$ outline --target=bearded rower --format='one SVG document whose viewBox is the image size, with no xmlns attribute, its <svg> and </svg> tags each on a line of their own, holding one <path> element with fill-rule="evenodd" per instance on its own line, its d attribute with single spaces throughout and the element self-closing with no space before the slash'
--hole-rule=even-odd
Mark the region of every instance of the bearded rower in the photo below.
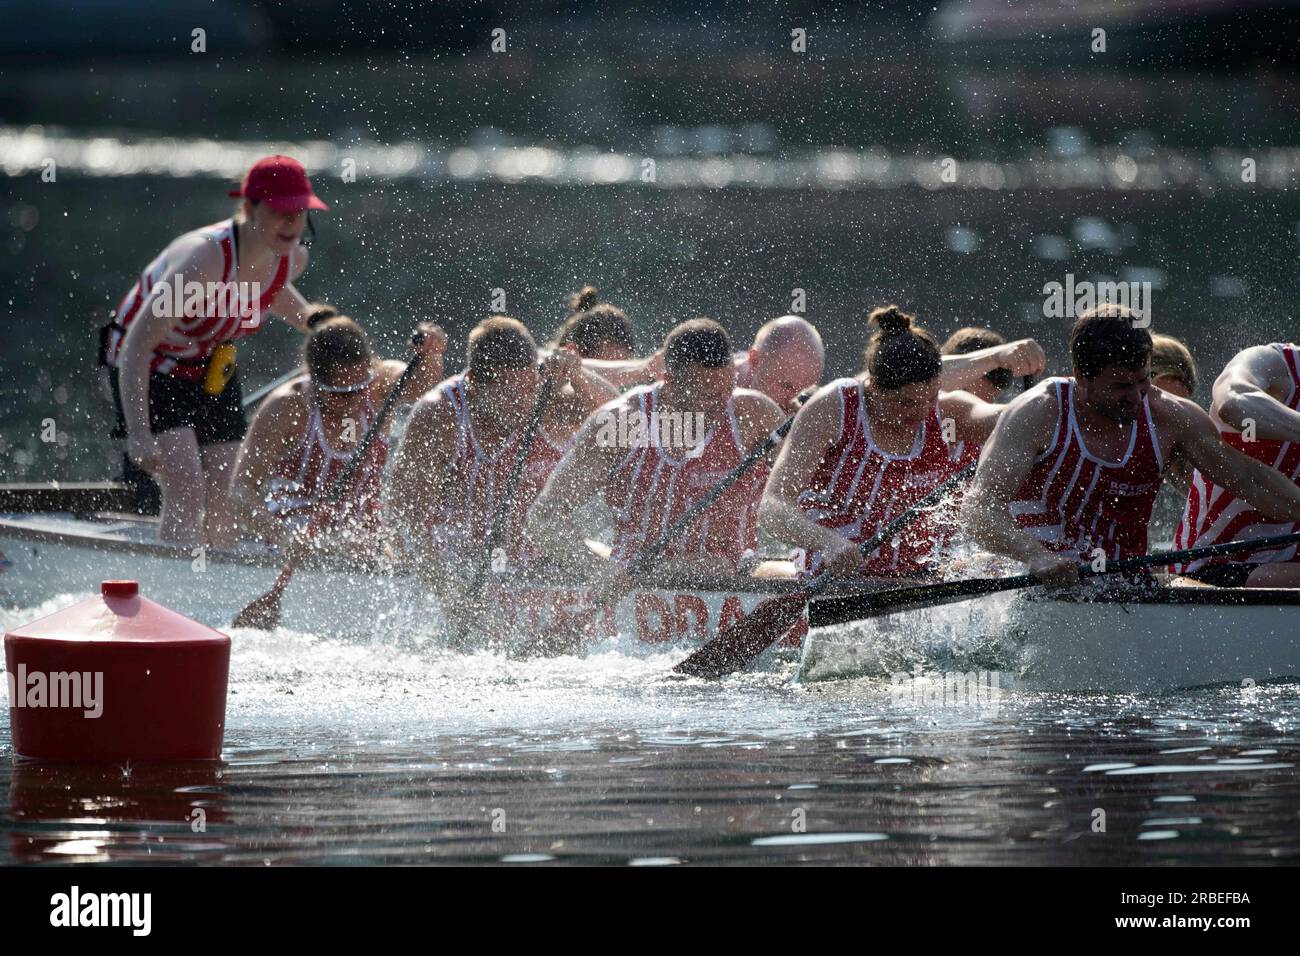
<svg viewBox="0 0 1300 956">
<path fill-rule="evenodd" d="M 716 321 L 698 318 L 675 327 L 666 337 L 662 350 L 667 371 L 663 383 L 639 388 L 602 407 L 583 427 L 572 450 L 558 466 L 530 512 L 527 528 L 538 544 L 556 559 L 591 580 L 598 595 L 610 601 L 633 586 L 626 568 L 785 420 L 778 405 L 760 392 L 737 388 L 730 337 Z M 757 545 L 758 505 L 767 471 L 761 462 L 700 514 L 663 552 L 656 568 L 688 574 L 741 571 Z M 608 558 L 595 553 L 569 532 L 575 511 L 602 494 L 614 517 L 614 536 Z"/>
<path fill-rule="evenodd" d="M 501 507 L 544 378 L 552 384 L 552 396 L 547 403 L 502 524 L 497 554 L 490 557 L 496 568 L 523 569 L 536 563 L 540 555 L 523 533 L 526 513 L 588 414 L 617 394 L 611 386 L 585 372 L 575 352 L 563 348 L 550 354 L 539 373 L 537 344 L 523 324 L 511 317 L 495 316 L 480 323 L 469 335 L 466 370 L 444 382 L 417 403 L 399 449 L 392 478 L 389 512 L 425 578 L 451 607 L 488 557 L 484 550 Z"/>
<path fill-rule="evenodd" d="M 936 340 L 896 306 L 873 310 L 868 319 L 877 327 L 865 350 L 865 374 L 860 378 L 842 378 L 826 385 L 802 408 L 774 468 L 763 503 L 763 525 L 782 540 L 801 549 L 800 571 L 814 574 L 825 568 L 838 575 L 923 576 L 933 572 L 953 527 L 923 514 L 895 538 L 863 557 L 858 546 L 894 518 L 960 470 L 952 455 L 958 441 L 982 442 L 992 430 L 1004 406 L 986 402 L 964 391 L 941 392 L 942 364 Z"/>
<path fill-rule="evenodd" d="M 351 319 L 342 316 L 325 319 L 310 330 L 303 349 L 308 375 L 278 388 L 258 408 L 237 459 L 231 491 L 242 527 L 254 531 L 260 539 L 285 546 L 304 531 L 338 476 L 350 463 L 355 446 L 360 443 L 375 420 L 377 411 L 406 367 L 402 361 L 375 361 L 363 330 Z M 346 489 L 323 518 L 324 538 L 310 543 L 373 552 L 380 544 L 380 506 L 384 465 L 389 449 L 388 428 L 385 424 Z M 413 402 L 441 380 L 446 336 L 435 324 L 421 326 L 423 362 L 406 384 L 398 401 Z"/>
<path fill-rule="evenodd" d="M 1070 335 L 1074 377 L 1048 379 L 1011 403 L 986 446 L 975 479 L 966 496 L 963 517 L 975 540 L 990 551 L 1022 560 L 1044 584 L 1067 585 L 1078 581 L 1077 562 L 1101 554 L 1111 560 L 1147 553 L 1151 510 L 1169 462 L 1181 456 L 1204 476 L 1279 521 L 1300 521 L 1300 488 L 1293 481 L 1221 440 L 1212 420 L 1197 404 L 1153 387 L 1150 380 L 1151 337 L 1127 308 L 1111 305 L 1092 310 L 1077 320 Z"/>
<path fill-rule="evenodd" d="M 104 329 L 101 358 L 108 367 L 118 417 L 113 436 L 127 439 L 127 455 L 155 477 L 163 494 L 159 538 L 180 543 L 230 545 L 236 535 L 225 495 L 234 461 L 246 429 L 232 343 L 259 330 L 265 312 L 277 314 L 303 332 L 309 305 L 293 286 L 308 264 L 308 251 L 299 243 L 308 224 L 307 211 L 328 208 L 314 193 L 301 164 L 287 156 L 270 156 L 256 162 L 232 196 L 242 198 L 234 217 L 179 236 L 154 258 L 119 305 L 114 321 Z"/>
<path fill-rule="evenodd" d="M 1211 416 L 1225 443 L 1266 466 L 1291 483 L 1300 485 L 1300 346 L 1276 343 L 1246 349 L 1234 356 L 1214 384 Z M 1175 548 L 1189 548 L 1235 540 L 1300 532 L 1300 521 L 1277 521 L 1223 485 L 1197 471 L 1192 477 L 1182 521 L 1175 536 Z M 1202 582 L 1225 586 L 1300 588 L 1300 549 L 1293 545 L 1278 550 L 1204 560 L 1175 569 Z"/>
</svg>

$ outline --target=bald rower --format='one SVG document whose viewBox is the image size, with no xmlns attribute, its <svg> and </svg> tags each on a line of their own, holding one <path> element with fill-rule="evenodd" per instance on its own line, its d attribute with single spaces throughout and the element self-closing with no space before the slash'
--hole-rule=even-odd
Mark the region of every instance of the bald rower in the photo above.
<svg viewBox="0 0 1300 956">
<path fill-rule="evenodd" d="M 787 315 L 766 322 L 757 332 L 752 345 L 744 352 L 733 355 L 737 387 L 763 392 L 784 410 L 793 411 L 799 396 L 805 391 L 818 385 L 824 371 L 825 349 L 821 336 L 813 325 L 799 316 Z M 664 353 L 660 350 L 645 358 L 625 361 L 609 361 L 583 360 L 584 368 L 620 388 L 656 383 L 665 377 Z"/>
<path fill-rule="evenodd" d="M 786 315 L 767 322 L 760 328 L 747 352 L 736 358 L 737 387 L 763 392 L 784 410 L 793 411 L 800 395 L 806 390 L 819 384 L 825 366 L 825 346 L 817 329 L 804 319 L 794 315 Z"/>
</svg>

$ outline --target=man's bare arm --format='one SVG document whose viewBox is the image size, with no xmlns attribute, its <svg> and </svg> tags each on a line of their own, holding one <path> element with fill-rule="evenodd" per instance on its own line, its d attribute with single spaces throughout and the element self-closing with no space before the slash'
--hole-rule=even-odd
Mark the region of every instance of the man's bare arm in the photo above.
<svg viewBox="0 0 1300 956">
<path fill-rule="evenodd" d="M 1241 351 L 1230 361 L 1213 385 L 1213 409 L 1220 419 L 1232 428 L 1243 432 L 1253 423 L 1254 437 L 1267 440 L 1300 441 L 1300 413 L 1283 404 L 1291 389 L 1291 376 L 1285 361 L 1278 351 L 1270 346 L 1258 346 Z"/>
<path fill-rule="evenodd" d="M 456 422 L 450 406 L 437 395 L 420 400 L 413 409 L 395 459 L 385 514 L 389 522 L 403 540 L 416 541 L 422 533 L 426 519 L 439 506 L 454 445 Z"/>
<path fill-rule="evenodd" d="M 1023 339 L 964 354 L 942 356 L 941 387 L 945 390 L 967 389 L 976 384 L 981 377 L 998 368 L 1009 368 L 1015 376 L 1029 375 L 1040 376 L 1046 369 L 1046 357 L 1040 345 L 1034 339 Z"/>
<path fill-rule="evenodd" d="M 986 443 L 973 481 L 963 499 L 962 520 L 972 538 L 989 551 L 1011 557 L 1029 564 L 1032 571 L 1055 583 L 1067 583 L 1076 578 L 1073 561 L 1054 553 L 1040 541 L 1020 528 L 1010 512 L 1010 502 L 1033 468 L 1036 458 L 1051 441 L 1058 414 L 1055 397 L 1045 391 L 1028 393 L 1009 405 Z"/>
<path fill-rule="evenodd" d="M 263 488 L 274 472 L 275 465 L 291 451 L 296 437 L 303 432 L 302 397 L 293 393 L 291 385 L 280 388 L 259 407 L 240 446 L 230 483 L 230 497 L 235 508 L 235 520 L 241 528 L 251 529 L 263 538 L 272 539 L 277 526 L 265 506 Z"/>
<path fill-rule="evenodd" d="M 662 352 L 656 352 L 644 359 L 610 360 L 584 359 L 582 363 L 584 367 L 619 389 L 623 389 L 651 383 L 663 377 L 664 371 Z"/>
<path fill-rule="evenodd" d="M 952 419 L 955 428 L 956 438 L 981 444 L 989 438 L 1007 406 L 983 401 L 971 393 L 960 391 L 941 392 L 939 401 L 942 418 Z"/>
<path fill-rule="evenodd" d="M 527 523 L 527 534 L 535 545 L 562 565 L 587 577 L 598 577 L 608 573 L 610 562 L 592 553 L 581 536 L 573 533 L 575 523 L 572 516 L 576 510 L 599 494 L 609 472 L 624 451 L 608 440 L 608 416 L 618 416 L 620 409 L 619 403 L 611 403 L 595 413 L 577 434 L 573 447 L 557 465 L 543 490 L 530 508 Z"/>
</svg>

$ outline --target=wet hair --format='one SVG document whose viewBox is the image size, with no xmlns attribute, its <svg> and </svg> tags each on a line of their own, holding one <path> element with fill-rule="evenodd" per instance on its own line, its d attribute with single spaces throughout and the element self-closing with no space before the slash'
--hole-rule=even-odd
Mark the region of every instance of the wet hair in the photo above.
<svg viewBox="0 0 1300 956">
<path fill-rule="evenodd" d="M 306 324 L 309 329 L 329 319 L 336 317 L 341 314 L 338 309 L 331 305 L 324 303 L 310 303 L 306 316 Z"/>
<path fill-rule="evenodd" d="M 333 385 L 336 376 L 341 369 L 361 363 L 369 363 L 373 358 L 364 332 L 358 324 L 346 316 L 335 316 L 323 320 L 310 329 L 304 345 L 304 361 L 312 379 L 325 385 Z"/>
<path fill-rule="evenodd" d="M 573 344 L 582 358 L 594 357 L 603 346 L 611 344 L 625 349 L 630 353 L 635 352 L 635 335 L 632 323 L 622 310 L 611 304 L 598 302 L 596 287 L 587 286 L 570 297 L 570 304 L 573 314 L 565 321 L 552 340 L 552 346 L 557 348 Z"/>
<path fill-rule="evenodd" d="M 880 388 L 890 390 L 929 380 L 939 374 L 942 366 L 938 344 L 931 333 L 915 324 L 915 317 L 904 312 L 896 305 L 873 309 L 867 320 L 877 327 L 869 340 L 864 353 L 865 368 L 873 382 Z"/>
<path fill-rule="evenodd" d="M 1153 346 L 1151 334 L 1144 328 L 1134 326 L 1135 316 L 1131 310 L 1121 304 L 1103 304 L 1087 311 L 1076 320 L 1071 331 L 1070 350 L 1074 366 L 1081 377 L 1092 378 L 1111 367 L 1133 370 L 1141 368 L 1151 355 Z"/>
<path fill-rule="evenodd" d="M 966 327 L 953 332 L 940 348 L 940 355 L 961 355 L 1006 344 L 1006 338 L 994 330 L 981 327 Z M 1012 383 L 1013 373 L 1009 368 L 997 368 L 985 373 L 984 378 L 998 390 L 1006 389 Z"/>
<path fill-rule="evenodd" d="M 576 314 L 592 308 L 598 303 L 598 289 L 592 285 L 586 285 L 580 290 L 570 295 L 569 300 L 570 312 Z"/>
<path fill-rule="evenodd" d="M 725 329 L 716 321 L 706 318 L 698 318 L 681 323 L 669 332 L 664 341 L 663 347 L 666 367 L 674 375 L 681 375 L 689 365 L 699 365 L 709 368 L 721 368 L 731 363 L 733 350 L 731 339 Z"/>
<path fill-rule="evenodd" d="M 536 366 L 538 362 L 537 346 L 531 334 L 521 321 L 497 314 L 481 322 L 470 332 L 466 350 L 467 370 L 476 377 L 491 378 L 496 370 L 505 368 L 516 369 Z"/>
<path fill-rule="evenodd" d="M 1180 379 L 1187 387 L 1189 392 L 1195 392 L 1197 380 L 1197 370 L 1193 357 L 1184 343 L 1173 337 L 1155 333 L 1152 337 L 1151 375 L 1152 379 L 1164 376 Z"/>
</svg>

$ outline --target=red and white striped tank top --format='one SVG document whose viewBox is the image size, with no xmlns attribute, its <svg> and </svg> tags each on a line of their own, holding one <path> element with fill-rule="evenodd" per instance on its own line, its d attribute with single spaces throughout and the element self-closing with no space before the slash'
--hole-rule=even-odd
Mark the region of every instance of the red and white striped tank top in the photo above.
<svg viewBox="0 0 1300 956">
<path fill-rule="evenodd" d="M 1185 510 L 1174 539 L 1176 550 L 1260 537 L 1290 534 L 1300 530 L 1300 522 L 1279 522 L 1263 514 L 1228 490 L 1208 480 L 1197 469 L 1190 484 Z M 1216 420 L 1223 441 L 1249 456 L 1281 472 L 1289 479 L 1300 485 L 1300 443 L 1276 440 L 1244 441 L 1241 433 Z M 1174 567 L 1179 574 L 1193 572 L 1211 563 L 1239 562 L 1252 564 L 1300 561 L 1300 548 L 1292 544 L 1285 548 L 1242 555 L 1229 555 Z M 1293 344 L 1274 343 L 1271 347 L 1279 351 L 1291 375 L 1290 392 L 1284 404 L 1291 409 L 1300 411 L 1300 347 Z"/>
<path fill-rule="evenodd" d="M 905 455 L 893 455 L 881 449 L 873 439 L 865 406 L 863 384 L 857 378 L 845 378 L 832 383 L 837 388 L 841 405 L 841 423 L 838 438 L 827 450 L 808 487 L 796 501 L 810 519 L 857 543 L 862 543 L 958 470 L 944 437 L 938 405 L 917 432 L 911 449 Z M 893 540 L 882 543 L 869 557 L 865 574 L 876 576 L 901 576 L 921 574 L 931 569 L 939 551 L 947 545 L 956 524 L 944 519 L 948 509 L 920 515 Z M 821 557 L 818 552 L 804 558 L 804 569 L 813 574 L 821 568 Z"/>
<path fill-rule="evenodd" d="M 332 484 L 352 459 L 353 451 L 339 451 L 328 441 L 319 407 L 309 386 L 303 395 L 309 414 L 307 426 L 293 452 L 277 463 L 273 471 L 268 506 L 273 513 L 286 518 L 310 513 L 325 497 Z M 389 437 L 384 429 L 374 440 L 364 460 L 350 480 L 350 486 L 336 504 L 327 520 L 327 527 L 347 527 L 365 534 L 377 532 L 379 528 L 383 473 L 389 450 Z M 364 413 L 359 415 L 354 427 L 357 442 L 366 434 L 377 411 L 367 395 Z"/>
<path fill-rule="evenodd" d="M 684 436 L 695 421 L 669 419 L 660 413 L 660 386 L 644 386 L 628 394 L 636 401 L 630 413 L 638 418 L 623 431 L 634 436 L 634 445 L 607 476 L 603 495 L 614 517 L 613 559 L 630 562 L 664 534 L 688 509 L 722 479 L 750 452 L 743 444 L 732 398 L 728 399 L 725 416 L 695 443 L 680 442 L 692 448 L 679 447 L 674 435 Z M 697 517 L 663 552 L 663 557 L 705 557 L 727 562 L 730 570 L 757 547 L 758 512 L 769 469 L 765 462 L 759 462 Z"/>
<path fill-rule="evenodd" d="M 1148 553 L 1148 527 L 1154 502 L 1162 483 L 1163 464 L 1157 435 L 1147 398 L 1136 422 L 1132 423 L 1128 449 L 1118 463 L 1105 462 L 1092 455 L 1083 444 L 1074 409 L 1075 380 L 1068 378 L 1051 378 L 1045 384 L 1057 394 L 1058 418 L 1051 446 L 1041 455 L 1009 505 L 1012 515 L 1023 529 L 1057 551 L 1076 551 L 1082 556 L 1090 556 L 1094 548 L 1101 548 L 1108 558 L 1115 559 Z"/>
<path fill-rule="evenodd" d="M 466 394 L 464 374 L 449 379 L 439 389 L 444 401 L 448 402 L 458 421 L 453 457 L 448 467 L 441 508 L 428 518 L 427 527 L 438 547 L 473 555 L 484 547 L 514 467 L 524 429 L 520 429 L 511 439 L 491 455 L 487 454 L 478 441 L 470 414 Z M 503 520 L 498 545 L 511 561 L 527 565 L 539 560 L 541 553 L 524 542 L 524 529 L 528 511 L 569 446 L 555 442 L 541 426 L 536 433 L 512 500 L 510 512 Z"/>
<path fill-rule="evenodd" d="M 206 362 L 218 345 L 254 334 L 263 323 L 254 321 L 254 302 L 242 300 L 238 294 L 238 251 L 234 220 L 226 220 L 197 230 L 209 241 L 219 244 L 223 255 L 223 268 L 219 287 L 206 291 L 204 306 L 198 315 L 180 315 L 156 349 L 150 365 L 151 371 L 194 382 L 204 377 Z M 108 364 L 115 367 L 120 363 L 121 345 L 128 328 L 139 314 L 152 289 L 159 281 L 171 285 L 175 280 L 174 275 L 164 275 L 165 250 L 151 262 L 117 308 L 116 328 L 111 329 L 105 357 Z M 270 309 L 271 302 L 288 281 L 290 257 L 282 255 L 270 285 L 261 291 L 258 307 L 262 313 Z M 181 275 L 185 284 L 192 280 Z"/>
</svg>

